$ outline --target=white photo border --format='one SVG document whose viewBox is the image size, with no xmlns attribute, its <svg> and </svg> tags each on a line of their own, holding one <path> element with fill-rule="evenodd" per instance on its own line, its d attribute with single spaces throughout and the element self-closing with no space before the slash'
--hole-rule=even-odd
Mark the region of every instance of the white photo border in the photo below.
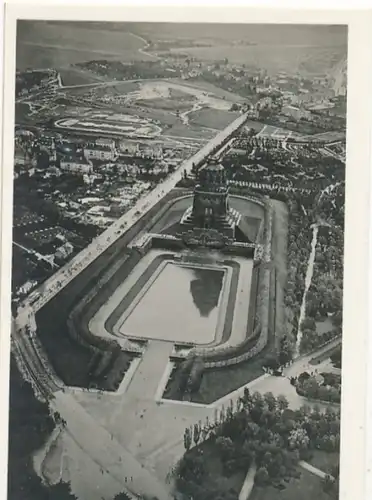
<svg viewBox="0 0 372 500">
<path fill-rule="evenodd" d="M 0 396 L 2 400 L 0 419 L 0 498 L 6 498 L 8 434 L 9 366 L 11 311 L 10 306 L 11 274 L 14 138 L 16 25 L 17 19 L 41 20 L 102 21 L 234 23 L 336 24 L 348 25 L 349 38 L 348 53 L 347 143 L 345 224 L 345 250 L 343 332 L 343 353 L 340 500 L 365 499 L 366 467 L 366 442 L 368 335 L 368 268 L 370 224 L 370 189 L 372 101 L 371 97 L 372 81 L 372 12 L 367 10 L 362 11 L 249 8 L 229 6 L 224 7 L 166 6 L 151 4 L 146 8 L 142 5 L 112 6 L 95 4 L 94 9 L 88 9 L 86 5 L 54 5 L 16 4 L 6 4 L 5 27 L 3 129 L 3 142 L 0 201 L 1 205 L 0 316 L 1 325 L 0 348 Z"/>
</svg>

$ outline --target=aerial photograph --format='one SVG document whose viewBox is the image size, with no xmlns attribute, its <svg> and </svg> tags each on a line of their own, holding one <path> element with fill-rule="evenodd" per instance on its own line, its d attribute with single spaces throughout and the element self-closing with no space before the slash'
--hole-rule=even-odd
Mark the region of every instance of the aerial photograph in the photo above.
<svg viewBox="0 0 372 500">
<path fill-rule="evenodd" d="M 21 20 L 17 22 L 15 96 L 10 385 L 8 471 L 8 500 L 338 500 L 339 487 L 346 129 L 348 29 L 345 25 L 154 23 Z"/>
</svg>

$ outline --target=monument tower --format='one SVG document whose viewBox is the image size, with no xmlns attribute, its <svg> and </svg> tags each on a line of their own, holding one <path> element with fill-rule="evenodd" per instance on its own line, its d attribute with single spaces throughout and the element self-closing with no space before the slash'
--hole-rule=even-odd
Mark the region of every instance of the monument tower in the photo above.
<svg viewBox="0 0 372 500">
<path fill-rule="evenodd" d="M 194 190 L 193 204 L 185 213 L 182 219 L 181 223 L 187 226 L 208 231 L 216 231 L 227 238 L 235 239 L 235 228 L 240 219 L 240 213 L 229 207 L 229 188 L 227 184 L 226 173 L 223 165 L 216 160 L 212 158 L 198 171 L 198 182 Z"/>
</svg>

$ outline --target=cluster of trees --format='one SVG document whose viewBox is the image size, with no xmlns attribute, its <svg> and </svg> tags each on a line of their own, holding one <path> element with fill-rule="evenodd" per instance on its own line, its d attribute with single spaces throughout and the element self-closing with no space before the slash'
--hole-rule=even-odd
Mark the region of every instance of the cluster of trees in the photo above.
<svg viewBox="0 0 372 500">
<path fill-rule="evenodd" d="M 287 330 L 291 338 L 296 338 L 298 324 L 298 320 L 305 287 L 305 279 L 310 251 L 310 245 L 312 233 L 311 228 L 311 216 L 308 212 L 304 212 L 303 208 L 294 198 L 289 198 L 287 203 L 289 216 L 288 232 L 287 263 L 288 275 L 284 301 L 286 306 L 287 326 Z"/>
<path fill-rule="evenodd" d="M 337 347 L 330 357 L 332 364 L 337 368 L 341 368 L 342 364 L 342 347 L 340 343 L 339 347 Z"/>
<path fill-rule="evenodd" d="M 193 394 L 198 392 L 202 381 L 204 370 L 204 363 L 202 358 L 197 356 L 191 356 L 180 363 L 176 368 L 171 376 L 171 383 L 176 389 L 176 394 L 172 395 L 181 400 L 190 400 Z"/>
<path fill-rule="evenodd" d="M 287 334 L 286 334 L 281 337 L 279 344 L 279 347 L 276 352 L 269 354 L 265 359 L 263 363 L 263 367 L 269 372 L 275 372 L 279 371 L 283 367 L 287 366 L 292 361 L 294 352 L 294 339 Z"/>
<path fill-rule="evenodd" d="M 212 482 L 210 476 L 214 470 L 219 470 L 215 464 L 212 470 L 208 465 L 209 460 L 218 458 L 222 466 L 221 471 L 223 476 L 228 477 L 240 470 L 246 472 L 251 465 L 256 464 L 255 484 L 263 486 L 270 484 L 279 488 L 284 488 L 287 481 L 298 473 L 296 468 L 300 459 L 307 460 L 311 458 L 312 450 L 317 449 L 328 451 L 338 451 L 340 436 L 340 412 L 328 408 L 323 414 L 317 407 L 313 409 L 305 406 L 296 411 L 288 410 L 288 402 L 284 396 L 274 397 L 272 393 L 263 394 L 253 393 L 246 389 L 243 396 L 235 405 L 231 402 L 229 407 L 216 410 L 215 419 L 213 423 L 206 420 L 205 425 L 200 423 L 186 430 L 184 435 L 185 453 L 176 472 L 176 480 L 178 488 L 184 494 L 186 499 L 203 500 L 210 497 L 206 486 Z"/>
<path fill-rule="evenodd" d="M 296 386 L 296 389 L 299 394 L 308 398 L 325 401 L 333 403 L 340 403 L 341 395 L 341 378 L 339 375 L 335 375 L 328 373 L 321 374 L 321 378 L 304 373 L 299 376 L 294 382 Z"/>
<path fill-rule="evenodd" d="M 27 71 L 17 74 L 16 79 L 16 96 L 24 89 L 30 90 L 34 85 L 40 85 L 49 78 L 53 77 L 56 71 L 53 70 L 41 70 L 37 71 Z"/>
<path fill-rule="evenodd" d="M 232 80 L 230 77 L 231 71 L 225 74 L 216 74 L 210 71 L 205 71 L 197 78 L 208 82 L 214 84 L 223 89 L 237 94 L 243 97 L 251 97 L 256 98 L 257 85 L 250 81 L 245 78 L 240 80 Z"/>
<path fill-rule="evenodd" d="M 316 322 L 312 317 L 308 316 L 301 322 L 301 328 L 302 336 L 300 346 L 300 352 L 303 353 L 310 352 L 332 340 L 332 339 L 341 334 L 342 313 L 341 312 L 334 316 L 333 315 L 332 321 L 334 326 L 332 329 L 328 330 L 321 334 L 317 330 Z"/>
<path fill-rule="evenodd" d="M 321 345 L 342 333 L 343 287 L 343 230 L 332 221 L 332 226 L 328 226 L 329 216 L 325 225 L 319 226 L 318 239 L 317 244 L 312 282 L 306 297 L 306 317 L 302 324 L 302 331 L 303 335 L 300 348 L 301 352 L 307 352 Z M 316 321 L 321 321 L 328 317 L 332 324 L 332 328 L 321 334 L 317 331 Z M 317 209 L 315 213 L 317 217 L 319 217 Z M 322 213 L 323 218 L 326 215 Z"/>
<path fill-rule="evenodd" d="M 157 61 L 148 61 L 144 62 L 140 61 L 135 61 L 130 64 L 124 64 L 119 61 L 97 60 L 80 63 L 76 63 L 76 66 L 90 71 L 96 74 L 109 77 L 113 79 L 124 80 L 158 78 L 169 78 L 169 73 L 166 68 Z M 181 76 L 181 72 L 179 68 L 174 68 L 175 70 L 171 75 L 175 77 Z"/>
</svg>

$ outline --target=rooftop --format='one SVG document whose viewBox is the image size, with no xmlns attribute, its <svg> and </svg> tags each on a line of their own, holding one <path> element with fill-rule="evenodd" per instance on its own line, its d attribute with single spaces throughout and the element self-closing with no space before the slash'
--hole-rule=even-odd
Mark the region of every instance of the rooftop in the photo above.
<svg viewBox="0 0 372 500">
<path fill-rule="evenodd" d="M 112 148 L 110 146 L 104 145 L 90 144 L 85 147 L 85 150 L 91 150 L 100 151 L 111 152 L 112 150 Z"/>
<path fill-rule="evenodd" d="M 79 157 L 72 155 L 67 155 L 69 156 L 65 156 L 61 162 L 62 163 L 72 163 L 88 165 L 88 162 L 85 157 Z"/>
</svg>

